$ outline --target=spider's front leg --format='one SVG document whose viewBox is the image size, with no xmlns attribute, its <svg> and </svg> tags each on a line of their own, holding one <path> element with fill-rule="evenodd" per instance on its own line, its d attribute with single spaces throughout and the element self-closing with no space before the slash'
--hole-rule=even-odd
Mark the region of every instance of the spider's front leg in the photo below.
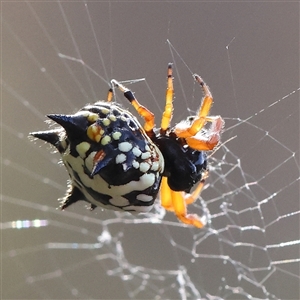
<svg viewBox="0 0 300 300">
<path fill-rule="evenodd" d="M 130 89 L 127 88 L 116 80 L 112 79 L 111 81 L 112 85 L 118 88 L 123 92 L 125 97 L 132 105 L 136 110 L 141 117 L 145 120 L 144 129 L 147 134 L 149 137 L 153 137 L 154 133 L 153 129 L 155 125 L 155 119 L 154 114 L 145 107 L 138 102 L 133 93 Z"/>
<path fill-rule="evenodd" d="M 205 118 L 208 120 L 207 121 L 211 122 L 211 125 L 204 137 L 200 132 L 194 136 L 185 138 L 186 143 L 192 148 L 196 150 L 202 151 L 206 151 L 213 150 L 218 144 L 220 140 L 220 135 L 222 130 L 224 126 L 224 122 L 222 118 L 219 116 L 212 116 Z"/>
<path fill-rule="evenodd" d="M 204 95 L 202 101 L 198 114 L 195 118 L 191 124 L 189 124 L 186 122 L 181 122 L 175 126 L 174 130 L 177 136 L 185 139 L 188 145 L 192 148 L 196 150 L 202 151 L 206 151 L 214 149 L 219 142 L 220 138 L 220 134 L 224 125 L 224 122 L 221 116 L 208 116 L 213 102 L 213 98 L 209 89 L 209 88 L 200 76 L 194 73 L 194 78 L 200 85 L 202 89 Z M 205 137 L 201 134 L 197 135 L 201 130 L 207 122 L 211 122 L 211 126 L 208 131 Z"/>
<path fill-rule="evenodd" d="M 166 101 L 165 106 L 162 117 L 161 123 L 160 134 L 162 135 L 166 134 L 167 129 L 169 128 L 170 124 L 173 114 L 173 98 L 174 92 L 172 70 L 172 64 L 170 63 L 169 62 L 168 67 L 167 82 L 166 97 Z"/>
</svg>

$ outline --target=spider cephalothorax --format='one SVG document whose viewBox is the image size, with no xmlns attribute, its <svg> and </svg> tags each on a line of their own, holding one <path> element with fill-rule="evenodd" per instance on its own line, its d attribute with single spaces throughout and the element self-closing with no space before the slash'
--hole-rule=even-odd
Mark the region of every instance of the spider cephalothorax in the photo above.
<svg viewBox="0 0 300 300">
<path fill-rule="evenodd" d="M 73 115 L 62 115 L 52 114 L 47 116 L 60 125 L 58 129 L 30 133 L 31 135 L 50 143 L 56 147 L 62 156 L 62 160 L 70 176 L 70 184 L 67 193 L 62 202 L 61 208 L 64 209 L 79 200 L 84 200 L 90 203 L 90 209 L 100 206 L 111 209 L 122 210 L 134 212 L 146 212 L 151 210 L 160 188 L 161 205 L 167 209 L 174 212 L 183 223 L 190 224 L 200 228 L 205 224 L 198 216 L 187 214 L 186 206 L 196 200 L 202 190 L 205 180 L 208 175 L 206 151 L 213 150 L 219 142 L 221 132 L 224 122 L 220 116 L 208 116 L 213 100 L 208 87 L 198 75 L 194 75 L 195 80 L 201 85 L 204 95 L 198 114 L 170 127 L 173 109 L 173 88 L 172 67 L 169 63 L 166 102 L 160 128 L 155 128 L 154 115 L 137 101 L 132 92 L 116 80 L 111 80 L 112 86 L 120 89 L 145 121 L 143 128 L 131 113 L 112 101 L 112 88 L 110 90 L 106 101 L 101 101 L 87 105 Z M 206 122 L 211 122 L 210 128 L 204 129 Z M 193 186 L 198 183 L 192 194 L 188 194 Z"/>
<path fill-rule="evenodd" d="M 164 171 L 163 176 L 167 177 L 167 182 L 170 188 L 174 191 L 182 191 L 189 192 L 194 185 L 201 180 L 202 174 L 206 169 L 207 162 L 206 161 L 206 156 L 205 152 L 194 150 L 189 147 L 185 144 L 173 134 L 169 135 L 159 136 L 154 141 L 162 153 L 164 160 L 165 167 Z"/>
</svg>

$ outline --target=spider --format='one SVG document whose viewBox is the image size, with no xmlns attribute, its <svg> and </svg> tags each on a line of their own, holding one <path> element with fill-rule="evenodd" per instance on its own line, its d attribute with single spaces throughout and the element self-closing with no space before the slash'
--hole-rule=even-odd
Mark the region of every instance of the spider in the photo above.
<svg viewBox="0 0 300 300">
<path fill-rule="evenodd" d="M 109 209 L 133 212 L 147 212 L 151 210 L 159 192 L 161 204 L 165 209 L 174 213 L 181 222 L 200 228 L 206 223 L 196 215 L 187 213 L 187 206 L 195 201 L 202 191 L 205 180 L 208 176 L 207 157 L 206 152 L 212 150 L 218 145 L 224 122 L 220 116 L 209 116 L 209 112 L 213 102 L 212 96 L 208 87 L 199 75 L 193 74 L 194 78 L 200 85 L 204 95 L 197 115 L 182 121 L 173 127 L 170 127 L 173 111 L 173 87 L 172 64 L 168 64 L 166 99 L 165 107 L 162 117 L 160 128 L 155 128 L 155 118 L 153 113 L 139 103 L 132 91 L 116 80 L 111 80 L 112 86 L 109 90 L 106 101 L 100 101 L 85 106 L 73 115 L 53 114 L 46 116 L 61 126 L 52 130 L 33 132 L 29 134 L 54 145 L 59 152 L 70 177 L 68 188 L 65 197 L 61 199 L 61 210 L 65 209 L 72 204 L 80 200 L 88 201 L 91 210 L 99 206 Z M 144 120 L 143 127 L 131 113 L 113 101 L 113 88 L 117 88 L 123 92 L 125 97 Z M 212 123 L 208 129 L 204 127 L 207 122 Z M 190 193 L 191 188 L 196 184 L 196 188 Z"/>
</svg>

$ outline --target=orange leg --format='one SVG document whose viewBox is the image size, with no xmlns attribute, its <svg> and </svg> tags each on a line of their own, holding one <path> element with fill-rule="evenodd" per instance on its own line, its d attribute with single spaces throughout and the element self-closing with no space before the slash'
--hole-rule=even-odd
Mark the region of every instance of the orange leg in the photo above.
<svg viewBox="0 0 300 300">
<path fill-rule="evenodd" d="M 111 102 L 113 98 L 113 90 L 110 88 L 108 92 L 106 101 L 109 102 Z"/>
<path fill-rule="evenodd" d="M 173 84 L 172 69 L 172 65 L 171 62 L 168 66 L 167 86 L 166 95 L 166 102 L 165 107 L 162 118 L 161 123 L 161 134 L 164 134 L 168 128 L 170 124 L 172 118 L 173 112 L 173 97 L 174 91 Z"/>
<path fill-rule="evenodd" d="M 205 227 L 203 223 L 197 215 L 193 214 L 187 214 L 187 205 L 193 203 L 197 199 L 200 194 L 202 190 L 204 185 L 204 181 L 207 176 L 206 172 L 203 178 L 192 194 L 186 194 L 183 192 L 179 192 L 173 191 L 169 188 L 166 177 L 162 177 L 161 188 L 161 204 L 166 210 L 173 211 L 177 217 L 180 221 L 186 224 L 196 226 L 194 227 L 200 228 Z"/>
<path fill-rule="evenodd" d="M 199 111 L 197 116 L 189 127 L 175 126 L 175 132 L 178 137 L 184 138 L 191 137 L 195 135 L 203 128 L 207 121 L 209 121 L 208 115 L 213 102 L 213 99 L 210 91 L 209 88 L 199 75 L 195 74 L 194 73 L 194 77 L 196 81 L 200 84 L 204 95 L 202 101 Z"/>
<path fill-rule="evenodd" d="M 145 130 L 148 135 L 154 135 L 153 131 L 155 118 L 153 113 L 147 109 L 147 108 L 140 104 L 134 96 L 131 90 L 130 90 L 120 83 L 114 79 L 110 81 L 112 82 L 111 83 L 118 88 L 124 93 L 124 95 L 129 101 L 136 110 L 140 116 L 144 118 L 145 122 L 144 127 Z"/>
<path fill-rule="evenodd" d="M 164 177 L 163 175 L 160 188 L 160 192 L 161 206 L 163 206 L 166 210 L 170 211 L 174 211 L 171 194 L 171 190 L 167 182 L 167 177 Z"/>
<path fill-rule="evenodd" d="M 224 125 L 224 123 L 223 119 L 219 116 L 209 116 L 211 117 L 207 117 L 207 121 L 211 122 L 211 126 L 208 131 L 207 133 L 207 137 L 204 137 L 200 135 L 198 136 L 189 137 L 185 138 L 186 141 L 189 147 L 196 150 L 201 151 L 208 151 L 214 149 L 215 147 L 219 142 L 220 138 L 220 134 Z"/>
<path fill-rule="evenodd" d="M 200 195 L 204 186 L 205 182 L 205 181 L 208 177 L 208 172 L 207 170 L 202 173 L 202 178 L 201 180 L 195 189 L 191 194 L 185 194 L 184 199 L 185 199 L 185 203 L 188 205 L 195 202 Z"/>
</svg>

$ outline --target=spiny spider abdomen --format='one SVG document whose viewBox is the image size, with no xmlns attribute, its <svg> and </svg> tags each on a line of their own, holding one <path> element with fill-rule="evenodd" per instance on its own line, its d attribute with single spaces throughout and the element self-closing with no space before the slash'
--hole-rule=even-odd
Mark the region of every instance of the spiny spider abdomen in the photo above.
<svg viewBox="0 0 300 300">
<path fill-rule="evenodd" d="M 80 111 L 73 115 L 47 115 L 51 119 L 63 127 L 61 129 L 30 133 L 35 137 L 39 138 L 54 145 L 62 155 L 62 160 L 68 171 L 71 181 L 68 191 L 61 205 L 62 210 L 79 200 L 85 200 L 91 204 L 90 208 L 94 209 L 97 205 L 110 209 L 118 209 L 135 212 L 146 212 L 151 209 L 157 196 L 159 190 L 164 164 L 160 151 L 151 141 L 139 123 L 133 115 L 116 104 L 99 101 L 94 104 L 85 106 Z"/>
</svg>

